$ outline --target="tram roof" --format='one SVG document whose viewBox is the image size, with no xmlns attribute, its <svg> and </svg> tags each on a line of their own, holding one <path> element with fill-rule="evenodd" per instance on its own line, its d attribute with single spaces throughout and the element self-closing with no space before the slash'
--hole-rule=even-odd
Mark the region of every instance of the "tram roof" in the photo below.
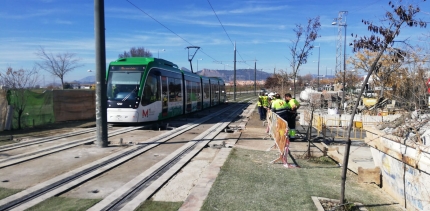
<svg viewBox="0 0 430 211">
<path fill-rule="evenodd" d="M 169 61 L 162 59 L 150 57 L 128 57 L 124 58 L 120 58 L 116 60 L 111 62 L 110 65 L 148 65 L 152 62 L 154 66 L 167 66 L 175 68 L 177 68 L 179 67 L 175 64 Z"/>
</svg>

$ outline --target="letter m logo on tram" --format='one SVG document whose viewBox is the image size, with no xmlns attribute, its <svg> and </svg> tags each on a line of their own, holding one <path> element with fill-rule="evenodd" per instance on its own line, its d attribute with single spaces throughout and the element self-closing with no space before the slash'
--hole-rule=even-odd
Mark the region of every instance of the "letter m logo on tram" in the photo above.
<svg viewBox="0 0 430 211">
<path fill-rule="evenodd" d="M 144 117 L 148 117 L 149 113 L 149 109 L 145 111 L 144 109 L 142 112 L 142 116 Z"/>
</svg>

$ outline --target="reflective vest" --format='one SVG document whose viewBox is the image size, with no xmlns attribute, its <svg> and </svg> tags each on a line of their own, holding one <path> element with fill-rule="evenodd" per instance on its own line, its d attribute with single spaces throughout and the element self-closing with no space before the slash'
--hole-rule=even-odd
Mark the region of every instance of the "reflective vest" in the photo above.
<svg viewBox="0 0 430 211">
<path fill-rule="evenodd" d="M 257 106 L 260 107 L 262 106 L 262 97 L 264 96 L 259 96 L 258 103 L 257 101 Z"/>
<path fill-rule="evenodd" d="M 287 104 L 285 100 L 281 99 L 276 99 L 272 101 L 272 105 L 271 107 L 272 111 L 276 111 L 275 112 L 279 110 L 286 110 L 288 105 Z"/>
<path fill-rule="evenodd" d="M 268 96 L 263 96 L 261 97 L 262 99 L 262 106 L 265 107 L 269 107 L 268 98 Z"/>
<path fill-rule="evenodd" d="M 295 99 L 290 99 L 292 100 L 289 100 L 288 104 L 288 108 L 292 110 L 296 110 L 300 107 L 300 103 Z"/>
<path fill-rule="evenodd" d="M 272 102 L 271 111 L 275 113 L 285 120 L 287 119 L 288 111 L 287 113 L 288 104 L 285 100 L 281 99 L 274 99 Z"/>
</svg>

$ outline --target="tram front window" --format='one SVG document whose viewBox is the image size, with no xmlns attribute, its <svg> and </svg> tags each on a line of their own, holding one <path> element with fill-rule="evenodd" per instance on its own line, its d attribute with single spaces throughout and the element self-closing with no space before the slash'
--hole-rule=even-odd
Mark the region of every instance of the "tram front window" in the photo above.
<svg viewBox="0 0 430 211">
<path fill-rule="evenodd" d="M 139 89 L 142 72 L 119 71 L 111 71 L 108 79 L 107 90 L 107 96 L 108 100 L 121 101 L 134 101 L 136 100 Z"/>
</svg>

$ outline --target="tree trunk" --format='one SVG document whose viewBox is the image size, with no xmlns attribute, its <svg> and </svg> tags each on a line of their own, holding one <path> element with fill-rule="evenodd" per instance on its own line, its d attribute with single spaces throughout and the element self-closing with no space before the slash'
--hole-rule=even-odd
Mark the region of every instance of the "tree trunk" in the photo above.
<svg viewBox="0 0 430 211">
<path fill-rule="evenodd" d="M 311 141 L 312 127 L 313 123 L 312 125 L 314 114 L 314 109 L 311 105 L 311 117 L 309 126 L 308 131 L 308 144 L 307 157 L 309 158 L 311 157 L 310 148 Z"/>
<path fill-rule="evenodd" d="M 61 79 L 62 90 L 64 90 L 64 81 L 63 77 L 59 78 Z"/>
<path fill-rule="evenodd" d="M 20 109 L 18 111 L 18 128 L 20 131 L 21 127 L 21 120 L 23 111 L 24 110 Z"/>
<path fill-rule="evenodd" d="M 294 90 L 293 94 L 293 98 L 295 98 L 296 94 L 296 76 L 294 76 L 293 83 Z"/>
<path fill-rule="evenodd" d="M 370 77 L 376 68 L 376 65 L 379 60 L 386 49 L 388 45 L 389 44 L 385 44 L 378 55 L 377 56 L 368 73 L 362 85 L 361 89 L 354 106 L 353 111 L 351 115 L 350 121 L 348 125 L 347 134 L 347 144 L 345 147 L 343 163 L 342 168 L 342 173 L 341 177 L 342 181 L 341 186 L 341 192 L 340 203 L 344 203 L 345 201 L 345 192 L 346 176 L 348 168 L 348 162 L 350 150 L 351 142 L 351 131 L 355 114 L 357 110 L 358 104 L 359 106 L 359 100 L 357 99 L 361 99 L 361 97 L 364 91 L 366 85 Z"/>
</svg>

